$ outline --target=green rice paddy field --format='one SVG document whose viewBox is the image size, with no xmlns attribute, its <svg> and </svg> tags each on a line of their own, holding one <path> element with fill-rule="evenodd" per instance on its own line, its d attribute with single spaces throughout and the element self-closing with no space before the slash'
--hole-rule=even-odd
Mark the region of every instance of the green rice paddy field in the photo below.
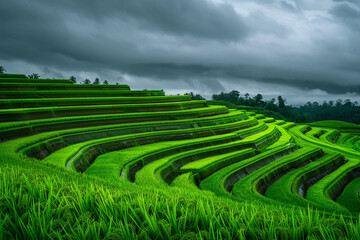
<svg viewBox="0 0 360 240">
<path fill-rule="evenodd" d="M 189 96 L 166 96 L 162 90 L 132 90 L 126 85 L 97 85 L 73 84 L 65 79 L 30 79 L 21 74 L 0 74 L 0 239 L 356 239 L 360 239 L 360 126 L 338 121 L 324 121 L 307 124 L 297 124 L 274 119 L 250 111 L 229 109 L 224 106 L 208 105 L 206 101 L 192 101 Z"/>
</svg>

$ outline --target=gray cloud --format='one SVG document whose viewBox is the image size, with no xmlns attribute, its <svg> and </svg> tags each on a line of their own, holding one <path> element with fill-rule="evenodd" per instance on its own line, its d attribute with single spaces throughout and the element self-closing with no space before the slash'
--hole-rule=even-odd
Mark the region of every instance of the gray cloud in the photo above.
<svg viewBox="0 0 360 240">
<path fill-rule="evenodd" d="M 94 0 L 80 1 L 72 1 L 68 0 L 60 1 L 34 0 L 30 5 L 28 1 L 22 0 L 14 2 L 9 0 L 2 8 L 2 16 L 4 20 L 16 20 L 13 22 L 22 22 L 28 17 L 34 18 L 27 24 L 36 23 L 40 27 L 46 27 L 48 25 L 58 26 L 62 27 L 61 24 L 68 16 L 70 21 L 77 17 L 89 19 L 96 22 L 105 22 L 110 19 L 117 19 L 121 21 L 126 22 L 138 28 L 149 29 L 152 31 L 159 31 L 166 34 L 185 35 L 214 39 L 227 40 L 237 40 L 246 35 L 246 26 L 243 24 L 241 16 L 236 13 L 231 5 L 227 4 L 214 4 L 210 1 L 204 0 L 197 1 L 187 0 L 178 1 L 174 0 L 150 0 L 146 1 L 136 0 L 111 0 L 104 2 Z M 14 16 L 15 11 L 23 14 Z M 57 21 L 60 17 L 62 21 Z M 45 22 L 38 22 L 46 20 Z"/>
<path fill-rule="evenodd" d="M 351 7 L 347 4 L 343 3 L 343 4 L 338 5 L 333 8 L 331 12 L 336 16 L 340 18 L 347 19 L 359 19 L 360 17 L 360 11 L 356 9 Z"/>
<path fill-rule="evenodd" d="M 179 1 L 173 0 L 150 0 L 146 1 L 132 0 L 125 0 L 121 1 L 113 0 L 105 3 L 94 0 L 86 1 L 87 7 L 84 8 L 84 3 L 81 1 L 66 1 L 67 9 L 75 9 L 90 18 L 96 18 L 99 20 L 104 20 L 110 17 L 114 17 L 135 24 L 140 27 L 155 29 L 168 33 L 179 35 L 189 35 L 197 37 L 202 37 L 218 39 L 226 39 L 235 40 L 241 38 L 245 33 L 241 18 L 234 10 L 231 5 L 225 4 L 215 5 L 209 1 L 203 0 L 198 1 L 186 0 Z M 58 7 L 63 6 L 63 2 L 58 2 Z"/>
<path fill-rule="evenodd" d="M 281 7 L 282 7 L 286 10 L 295 11 L 293 12 L 297 11 L 296 4 L 294 7 L 294 4 L 290 4 L 289 2 L 285 1 L 281 1 L 280 3 Z"/>
<path fill-rule="evenodd" d="M 126 71 L 131 74 L 145 77 L 149 77 L 163 81 L 169 80 L 170 79 L 191 81 L 195 80 L 204 82 L 208 79 L 224 79 L 235 82 L 239 79 L 251 79 L 255 82 L 264 83 L 270 83 L 289 86 L 298 88 L 302 90 L 320 89 L 332 94 L 343 94 L 349 92 L 360 94 L 360 84 L 347 83 L 346 79 L 341 79 L 340 76 L 333 75 L 330 79 L 327 74 L 320 75 L 315 72 L 307 75 L 303 74 L 303 78 L 299 78 L 300 73 L 293 69 L 279 69 L 274 67 L 261 69 L 257 66 L 251 65 L 225 66 L 227 67 L 199 65 L 186 65 L 164 64 L 142 64 L 144 65 L 127 66 Z M 212 80 L 206 84 L 208 89 L 215 91 L 224 90 L 220 82 Z"/>
<path fill-rule="evenodd" d="M 334 0 L 334 2 L 346 2 L 358 5 L 360 5 L 360 2 L 357 0 Z"/>
<path fill-rule="evenodd" d="M 44 77 L 63 77 L 74 75 L 80 78 L 100 76 L 109 80 L 127 81 L 138 88 L 163 88 L 172 93 L 191 90 L 210 95 L 215 92 L 242 88 L 243 79 L 247 79 L 246 86 L 252 89 L 258 88 L 265 95 L 270 94 L 271 89 L 260 88 L 261 84 L 270 88 L 275 85 L 279 93 L 288 94 L 320 89 L 323 98 L 332 98 L 350 93 L 352 98 L 360 100 L 360 48 L 357 42 L 360 37 L 360 10 L 355 0 L 338 0 L 310 1 L 288 0 L 258 1 L 186 0 L 143 0 L 76 1 L 22 0 L 17 1 L 5 0 L 0 2 L 0 22 L 2 27 L 0 42 L 0 64 L 15 72 L 37 71 Z"/>
<path fill-rule="evenodd" d="M 360 10 L 357 9 L 350 6 L 350 5 L 346 3 L 342 3 L 342 4 L 337 5 L 332 9 L 330 11 L 335 17 L 339 19 L 347 26 L 355 30 L 360 32 Z"/>
</svg>

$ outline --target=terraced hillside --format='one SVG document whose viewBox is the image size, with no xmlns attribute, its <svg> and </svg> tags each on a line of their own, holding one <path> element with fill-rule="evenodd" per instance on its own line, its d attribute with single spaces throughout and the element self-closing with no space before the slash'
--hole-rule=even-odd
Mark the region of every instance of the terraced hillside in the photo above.
<svg viewBox="0 0 360 240">
<path fill-rule="evenodd" d="M 3 169 L 16 165 L 39 170 L 43 166 L 57 176 L 72 176 L 79 181 L 84 178 L 105 184 L 127 183 L 134 188 L 159 190 L 181 192 L 223 197 L 223 201 L 240 202 L 254 202 L 268 206 L 279 206 L 290 209 L 294 206 L 323 211 L 332 214 L 347 216 L 358 215 L 360 208 L 360 126 L 337 122 L 322 122 L 306 125 L 298 125 L 251 112 L 227 109 L 223 106 L 208 106 L 206 101 L 191 101 L 189 96 L 165 96 L 164 91 L 154 90 L 133 91 L 126 85 L 78 85 L 62 79 L 28 79 L 24 75 L 0 74 L 0 141 L 1 165 Z M 3 216 L 0 220 L 0 231 L 6 224 L 7 218 Z M 15 229 L 26 229 L 27 224 L 17 226 L 6 226 Z M 27 189 L 26 194 L 36 194 Z M 114 201 L 106 198 L 103 203 Z M 85 193 L 84 199 L 91 198 Z M 33 183 L 28 182 L 27 188 Z"/>
</svg>

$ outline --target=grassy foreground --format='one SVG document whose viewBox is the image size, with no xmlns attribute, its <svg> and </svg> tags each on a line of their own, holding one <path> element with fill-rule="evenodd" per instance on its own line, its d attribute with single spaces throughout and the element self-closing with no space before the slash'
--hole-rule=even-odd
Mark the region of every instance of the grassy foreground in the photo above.
<svg viewBox="0 0 360 240">
<path fill-rule="evenodd" d="M 266 206 L 260 203 L 234 202 L 230 200 L 213 196 L 209 193 L 201 194 L 174 187 L 165 191 L 140 187 L 125 183 L 113 185 L 87 177 L 73 176 L 64 172 L 54 175 L 52 171 L 47 167 L 38 166 L 33 168 L 2 164 L 0 168 L 1 181 L 0 186 L 0 239 L 157 239 L 339 239 L 360 239 L 360 227 L 358 223 L 337 216 L 332 217 L 314 210 L 293 208 L 285 209 Z"/>
</svg>

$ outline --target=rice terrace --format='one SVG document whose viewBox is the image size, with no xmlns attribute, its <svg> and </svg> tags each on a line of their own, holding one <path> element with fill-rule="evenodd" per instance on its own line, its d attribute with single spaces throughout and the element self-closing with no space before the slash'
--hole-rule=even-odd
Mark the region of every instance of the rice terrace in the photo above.
<svg viewBox="0 0 360 240">
<path fill-rule="evenodd" d="M 360 239 L 359 219 L 360 203 L 360 126 L 340 121 L 323 121 L 306 124 L 297 124 L 264 116 L 251 111 L 232 109 L 219 105 L 208 105 L 205 100 L 191 100 L 189 95 L 166 96 L 162 90 L 132 90 L 126 85 L 109 85 L 75 84 L 65 79 L 47 79 L 29 78 L 21 74 L 0 74 L 1 183 L 0 239 L 60 239 L 64 238 L 75 239 L 254 239 Z"/>
<path fill-rule="evenodd" d="M 105 0 L 65 0 L 57 1 L 35 0 L 0 0 L 0 240 L 138 240 L 360 240 L 360 0 Z"/>
</svg>

